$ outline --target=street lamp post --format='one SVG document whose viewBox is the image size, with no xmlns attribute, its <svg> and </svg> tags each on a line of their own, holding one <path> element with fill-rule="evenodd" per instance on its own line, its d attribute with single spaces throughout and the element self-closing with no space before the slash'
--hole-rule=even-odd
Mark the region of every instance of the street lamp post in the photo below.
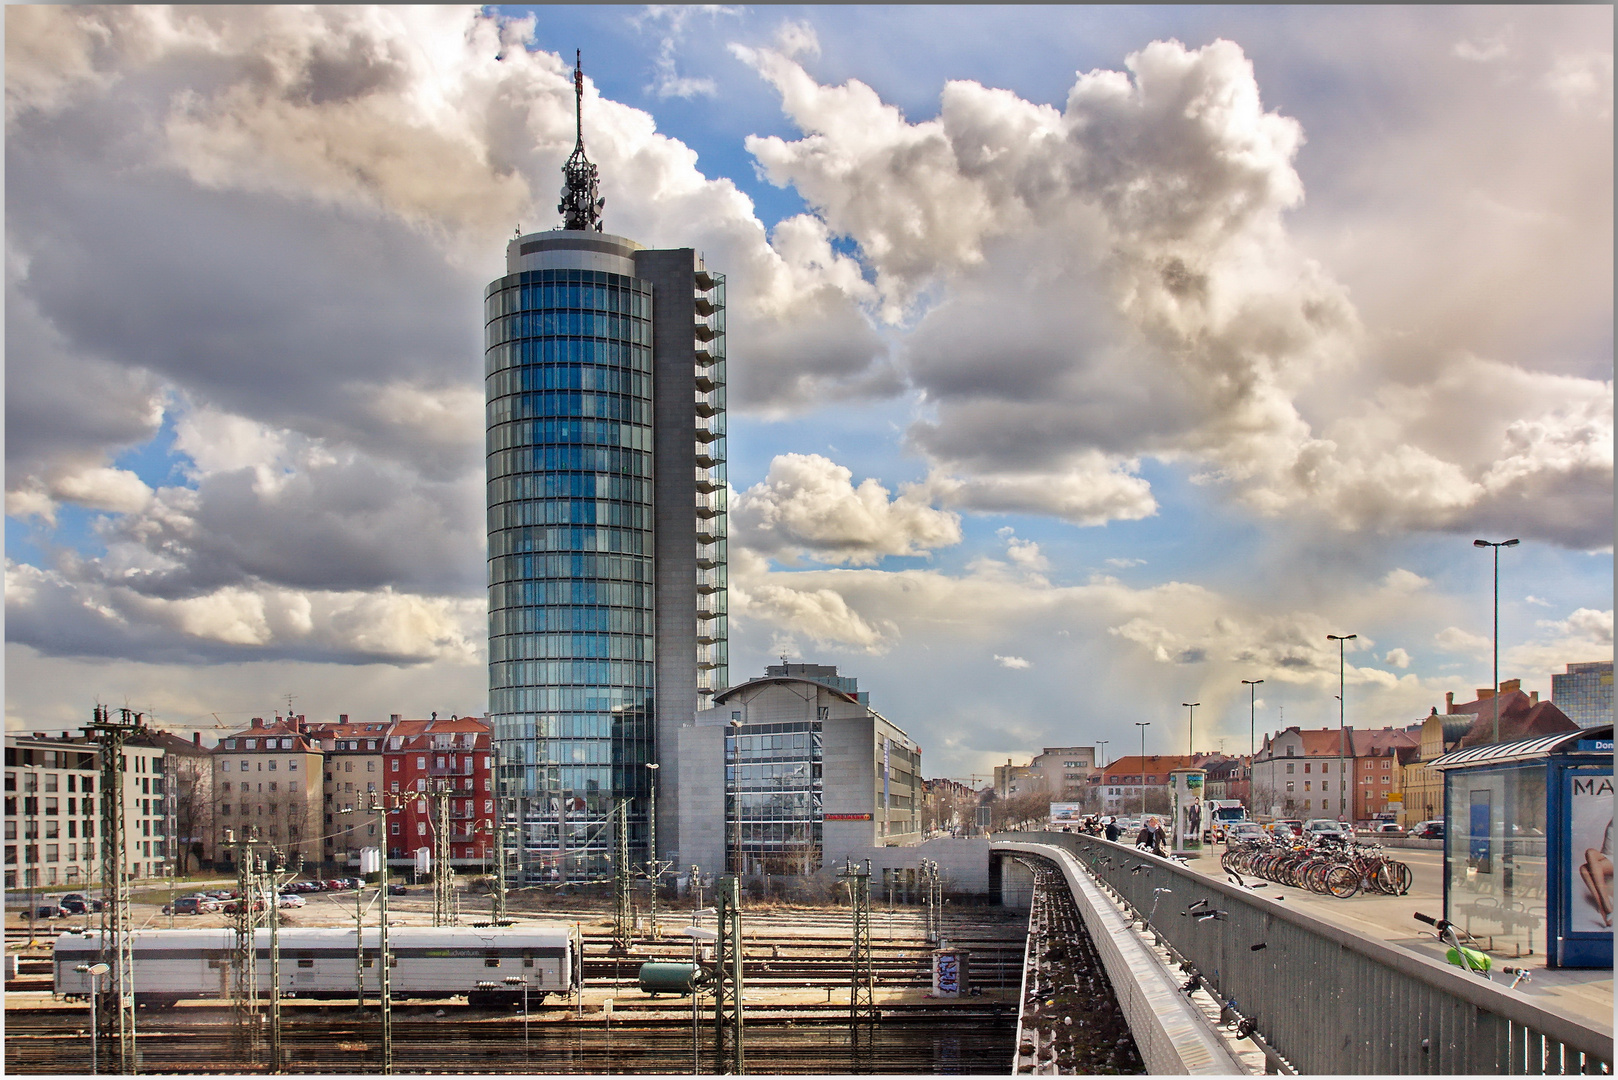
<svg viewBox="0 0 1618 1080">
<path fill-rule="evenodd" d="M 1188 707 L 1189 711 L 1188 728 L 1188 756 L 1194 759 L 1194 709 L 1202 703 L 1182 703 L 1183 706 Z M 1188 767 L 1191 767 L 1192 763 L 1188 761 Z"/>
<path fill-rule="evenodd" d="M 91 1075 L 98 1075 L 98 1058 L 97 1029 L 99 1025 L 97 979 L 110 971 L 110 966 L 104 962 L 91 965 L 80 964 L 74 968 L 77 972 L 89 975 L 91 988 L 90 999 L 92 1019 L 91 1030 Z"/>
<path fill-rule="evenodd" d="M 1150 726 L 1150 722 L 1136 722 L 1136 726 L 1140 729 L 1141 749 L 1140 766 L 1142 770 L 1141 775 L 1141 812 L 1143 819 L 1146 811 L 1145 764 L 1145 727 Z"/>
<path fill-rule="evenodd" d="M 658 916 L 658 886 L 660 866 L 657 860 L 656 839 L 656 812 L 659 762 L 646 763 L 646 767 L 650 774 L 650 786 L 647 870 L 651 881 L 650 920 L 650 933 L 654 940 L 659 937 Z"/>
<path fill-rule="evenodd" d="M 1493 742 L 1498 743 L 1500 739 L 1499 721 L 1500 713 L 1499 672 L 1498 661 L 1499 625 L 1499 552 L 1500 547 L 1512 547 L 1520 544 L 1520 539 L 1514 538 L 1501 542 L 1491 542 L 1480 539 L 1474 540 L 1474 546 L 1492 548 L 1494 569 L 1493 609 L 1493 663 L 1494 713 Z"/>
<path fill-rule="evenodd" d="M 1256 757 L 1256 686 L 1263 683 L 1264 679 L 1254 680 L 1247 680 L 1243 679 L 1242 683 L 1250 686 L 1250 729 L 1249 784 L 1248 794 L 1253 813 L 1257 813 L 1256 804 L 1254 764 Z"/>
<path fill-rule="evenodd" d="M 1344 676 L 1345 668 L 1344 664 L 1345 646 L 1346 641 L 1356 639 L 1358 634 L 1340 635 L 1327 635 L 1329 640 L 1338 641 L 1340 655 L 1339 674 L 1340 688 L 1339 693 L 1340 733 L 1337 778 L 1340 790 L 1339 805 L 1339 820 L 1345 815 L 1345 801 L 1343 793 L 1344 780 L 1343 776 L 1346 753 L 1346 737 L 1345 714 L 1346 702 Z"/>
<path fill-rule="evenodd" d="M 1105 768 L 1105 747 L 1110 740 L 1097 740 L 1097 745 L 1100 749 L 1099 759 L 1096 764 L 1097 768 Z"/>
</svg>

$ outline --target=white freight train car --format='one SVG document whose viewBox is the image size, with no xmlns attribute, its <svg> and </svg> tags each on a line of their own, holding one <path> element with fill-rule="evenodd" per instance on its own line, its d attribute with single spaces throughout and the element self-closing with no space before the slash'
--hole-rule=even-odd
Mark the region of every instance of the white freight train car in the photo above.
<svg viewBox="0 0 1618 1080">
<path fill-rule="evenodd" d="M 503 928 L 389 927 L 390 991 L 393 998 L 435 998 L 463 995 L 473 1002 L 521 999 L 525 982 L 530 1004 L 550 994 L 571 992 L 578 976 L 578 954 L 571 929 L 560 925 Z M 166 1004 L 189 998 L 227 998 L 234 992 L 235 934 L 230 929 L 136 930 L 133 935 L 133 983 L 137 1003 Z M 282 995 L 303 998 L 353 998 L 359 982 L 369 996 L 378 990 L 379 929 L 367 926 L 361 939 L 354 929 L 282 928 L 279 937 Z M 101 936 L 99 932 L 61 933 L 54 950 L 55 993 L 71 999 L 87 997 L 91 990 L 90 975 L 77 969 L 100 961 Z M 266 928 L 255 932 L 257 984 L 262 995 L 271 990 L 270 934 Z"/>
</svg>

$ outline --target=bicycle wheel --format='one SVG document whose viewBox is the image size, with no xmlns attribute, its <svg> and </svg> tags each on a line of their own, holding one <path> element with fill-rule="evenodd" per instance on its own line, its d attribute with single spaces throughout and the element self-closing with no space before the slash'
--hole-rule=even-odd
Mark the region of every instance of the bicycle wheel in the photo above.
<svg viewBox="0 0 1618 1080">
<path fill-rule="evenodd" d="M 1397 874 L 1397 879 L 1395 883 L 1395 895 L 1406 895 L 1413 886 L 1413 872 L 1408 865 L 1394 860 L 1391 864 Z"/>
<path fill-rule="evenodd" d="M 1359 872 L 1353 865 L 1337 864 L 1329 868 L 1325 875 L 1325 883 L 1332 896 L 1339 898 L 1349 898 L 1359 891 L 1361 880 Z"/>
</svg>

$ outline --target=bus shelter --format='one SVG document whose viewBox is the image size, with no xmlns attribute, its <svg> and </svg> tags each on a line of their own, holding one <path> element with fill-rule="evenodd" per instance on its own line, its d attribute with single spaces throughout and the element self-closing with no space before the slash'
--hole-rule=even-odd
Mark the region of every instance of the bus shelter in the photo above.
<svg viewBox="0 0 1618 1080">
<path fill-rule="evenodd" d="M 1613 863 L 1612 859 L 1613 759 L 1612 725 L 1529 739 L 1471 747 L 1439 757 L 1430 766 L 1444 775 L 1446 818 L 1444 893 L 1445 918 L 1477 937 L 1492 951 L 1520 957 L 1543 952 L 1550 967 L 1612 967 Z"/>
</svg>

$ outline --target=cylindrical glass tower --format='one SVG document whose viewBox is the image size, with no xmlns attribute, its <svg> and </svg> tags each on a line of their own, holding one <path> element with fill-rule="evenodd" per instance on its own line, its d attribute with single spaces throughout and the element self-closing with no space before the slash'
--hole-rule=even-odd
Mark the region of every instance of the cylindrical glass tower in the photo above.
<svg viewBox="0 0 1618 1080">
<path fill-rule="evenodd" d="M 489 587 L 490 719 L 500 749 L 504 790 L 518 797 L 506 806 L 520 824 L 521 852 L 516 861 L 526 883 L 606 874 L 613 836 L 606 824 L 618 799 L 630 797 L 634 834 L 641 834 L 653 740 L 654 602 L 652 286 L 635 276 L 634 243 L 602 233 L 550 233 L 513 251 L 506 274 L 486 289 L 487 490 Z"/>
</svg>

